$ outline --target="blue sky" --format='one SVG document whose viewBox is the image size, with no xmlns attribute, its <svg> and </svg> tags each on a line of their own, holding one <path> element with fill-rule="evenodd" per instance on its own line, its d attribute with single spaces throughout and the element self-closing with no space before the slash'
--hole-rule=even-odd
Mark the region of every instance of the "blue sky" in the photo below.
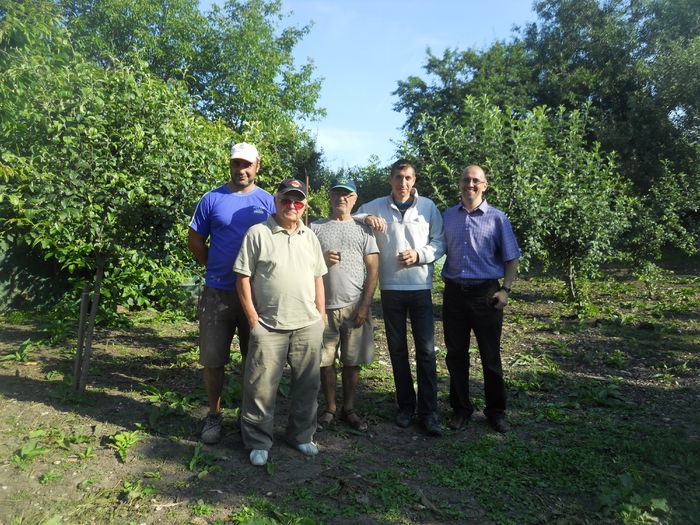
<svg viewBox="0 0 700 525">
<path fill-rule="evenodd" d="M 295 53 L 298 63 L 313 59 L 317 76 L 324 78 L 319 105 L 327 109 L 327 117 L 319 122 L 305 123 L 324 151 L 328 166 L 333 168 L 366 164 L 369 156 L 375 153 L 384 164 L 394 160 L 395 142 L 400 140 L 403 116 L 392 109 L 397 98 L 390 94 L 396 89 L 398 81 L 413 75 L 422 76 L 427 47 L 439 56 L 445 48 L 485 48 L 496 40 L 510 38 L 514 25 L 521 25 L 536 20 L 529 0 L 387 0 L 282 0 L 283 12 L 293 13 L 282 21 L 283 26 L 301 26 L 313 21 L 311 31 L 297 47 Z M 212 3 L 224 3 L 203 0 L 201 5 L 205 8 Z"/>
</svg>

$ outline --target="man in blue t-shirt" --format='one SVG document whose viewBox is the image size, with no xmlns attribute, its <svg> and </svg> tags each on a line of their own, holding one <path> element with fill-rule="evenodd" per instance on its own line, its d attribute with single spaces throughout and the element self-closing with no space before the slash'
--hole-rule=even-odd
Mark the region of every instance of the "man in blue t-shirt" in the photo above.
<svg viewBox="0 0 700 525">
<path fill-rule="evenodd" d="M 255 185 L 255 177 L 260 167 L 260 158 L 255 146 L 243 142 L 232 146 L 230 162 L 230 181 L 204 195 L 198 204 L 189 226 L 188 247 L 198 261 L 206 267 L 205 286 L 199 309 L 200 339 L 200 363 L 204 368 L 203 376 L 209 404 L 209 412 L 204 423 L 201 437 L 204 443 L 215 443 L 220 440 L 222 427 L 221 398 L 224 381 L 224 367 L 230 360 L 230 348 L 234 333 L 238 333 L 242 362 L 241 370 L 244 370 L 250 329 L 236 292 L 233 264 L 238 254 L 244 236 L 251 226 L 265 221 L 275 210 L 273 196 Z"/>
</svg>

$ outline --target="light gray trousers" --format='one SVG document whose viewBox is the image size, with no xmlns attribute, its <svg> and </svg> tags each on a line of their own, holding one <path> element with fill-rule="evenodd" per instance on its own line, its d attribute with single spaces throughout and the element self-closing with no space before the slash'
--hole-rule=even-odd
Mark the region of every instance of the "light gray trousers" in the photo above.
<svg viewBox="0 0 700 525">
<path fill-rule="evenodd" d="M 240 417 L 243 442 L 246 449 L 270 450 L 273 441 L 274 417 L 277 392 L 285 364 L 289 363 L 292 375 L 290 389 L 290 408 L 285 437 L 289 444 L 294 445 L 311 442 L 317 425 L 317 398 L 320 385 L 320 352 L 324 327 L 323 320 L 303 328 L 289 331 L 272 330 L 258 322 L 251 330 L 246 366 L 242 408 Z"/>
</svg>

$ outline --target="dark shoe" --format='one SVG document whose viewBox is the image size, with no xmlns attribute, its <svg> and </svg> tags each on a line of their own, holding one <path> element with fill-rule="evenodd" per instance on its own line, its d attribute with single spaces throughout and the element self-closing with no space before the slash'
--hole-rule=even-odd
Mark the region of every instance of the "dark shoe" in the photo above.
<svg viewBox="0 0 700 525">
<path fill-rule="evenodd" d="M 432 436 L 442 436 L 442 431 L 439 425 L 437 416 L 433 414 L 425 417 L 421 419 L 421 424 L 428 434 Z"/>
<path fill-rule="evenodd" d="M 505 433 L 510 430 L 510 426 L 506 419 L 505 415 L 499 415 L 501 416 L 496 416 L 492 418 L 488 418 L 489 423 L 494 430 L 499 433 Z"/>
<path fill-rule="evenodd" d="M 209 444 L 217 443 L 221 440 L 223 418 L 221 412 L 210 412 L 206 417 L 201 435 L 201 439 L 204 443 Z"/>
<path fill-rule="evenodd" d="M 449 427 L 454 430 L 464 430 L 467 426 L 470 419 L 470 416 L 463 414 L 454 414 L 451 419 L 449 423 Z"/>
<path fill-rule="evenodd" d="M 407 428 L 412 424 L 413 414 L 413 410 L 400 410 L 395 419 L 396 425 L 402 428 Z"/>
</svg>

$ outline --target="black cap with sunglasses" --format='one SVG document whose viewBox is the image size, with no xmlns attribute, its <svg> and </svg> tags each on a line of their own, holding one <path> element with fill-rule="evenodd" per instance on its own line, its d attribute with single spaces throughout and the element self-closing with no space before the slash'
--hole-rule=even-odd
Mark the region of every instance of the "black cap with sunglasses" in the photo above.
<svg viewBox="0 0 700 525">
<path fill-rule="evenodd" d="M 292 192 L 297 192 L 301 194 L 305 200 L 307 196 L 307 189 L 306 185 L 302 182 L 296 179 L 292 178 L 288 178 L 283 180 L 279 185 L 277 191 L 277 195 L 283 195 Z"/>
</svg>

